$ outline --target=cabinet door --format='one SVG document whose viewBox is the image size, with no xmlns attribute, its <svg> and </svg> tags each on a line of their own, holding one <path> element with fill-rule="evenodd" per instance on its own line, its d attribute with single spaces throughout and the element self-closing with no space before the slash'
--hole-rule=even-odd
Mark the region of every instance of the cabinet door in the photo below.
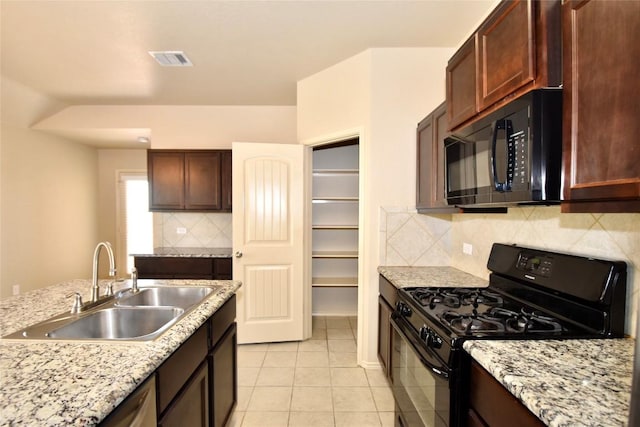
<svg viewBox="0 0 640 427">
<path fill-rule="evenodd" d="M 535 36 L 533 2 L 525 0 L 503 2 L 482 25 L 479 29 L 477 37 L 478 41 L 478 109 L 481 111 L 515 91 L 524 85 L 534 80 L 536 76 L 535 49 Z"/>
<path fill-rule="evenodd" d="M 158 278 L 175 279 L 212 279 L 213 275 L 213 258 L 171 257 L 134 257 L 136 269 L 138 270 L 138 277 L 142 279 L 154 279 Z"/>
<path fill-rule="evenodd" d="M 379 297 L 379 302 L 378 325 L 379 330 L 378 341 L 378 357 L 382 365 L 384 371 L 389 379 L 392 373 L 391 366 L 391 336 L 392 338 L 390 319 L 393 310 L 391 308 L 382 297 Z"/>
<path fill-rule="evenodd" d="M 213 258 L 213 280 L 232 280 L 232 258 Z"/>
<path fill-rule="evenodd" d="M 213 151 L 209 152 L 185 152 L 185 209 L 190 210 L 219 210 L 222 208 L 221 191 L 221 151 Z"/>
<path fill-rule="evenodd" d="M 222 152 L 221 165 L 221 210 L 226 211 L 232 211 L 232 150 L 226 150 Z"/>
<path fill-rule="evenodd" d="M 416 205 L 417 209 L 444 208 L 448 207 L 445 196 L 445 185 L 444 140 L 448 134 L 447 129 L 448 125 L 445 102 L 438 107 L 418 125 L 417 133 L 417 196 Z"/>
<path fill-rule="evenodd" d="M 181 427 L 185 426 L 196 427 L 209 427 L 209 379 L 208 366 L 206 362 L 201 364 L 197 371 L 188 382 L 185 387 L 172 403 L 162 417 L 158 424 L 161 427 Z"/>
<path fill-rule="evenodd" d="M 150 210 L 182 210 L 184 206 L 185 195 L 184 190 L 184 153 L 172 151 L 158 151 L 148 150 L 148 157 L 149 200 Z"/>
<path fill-rule="evenodd" d="M 473 35 L 456 53 L 449 61 L 446 70 L 447 102 L 447 106 L 449 126 L 452 128 L 472 117 L 477 113 L 478 109 L 477 105 L 476 76 L 476 43 L 477 37 Z"/>
<path fill-rule="evenodd" d="M 640 71 L 640 31 L 640 2 L 634 1 L 603 2 L 599 1 L 574 1 L 563 4 L 563 58 L 564 92 L 563 104 L 564 114 L 564 199 L 571 202 L 562 204 L 563 212 L 640 212 L 640 154 L 637 139 L 640 132 L 640 86 L 637 82 Z"/>
<path fill-rule="evenodd" d="M 537 417 L 514 396 L 476 362 L 471 361 L 469 395 L 470 408 L 469 415 L 476 418 L 476 425 L 482 425 L 482 420 L 486 425 L 498 427 L 502 426 L 509 427 L 514 425 L 514 419 L 519 427 L 540 427 L 546 425 Z"/>
<path fill-rule="evenodd" d="M 237 337 L 237 328 L 234 322 L 222 338 L 218 342 L 210 354 L 210 389 L 211 391 L 210 400 L 212 427 L 223 427 L 226 423 L 231 415 L 231 413 L 237 402 L 237 355 L 236 351 Z"/>
</svg>

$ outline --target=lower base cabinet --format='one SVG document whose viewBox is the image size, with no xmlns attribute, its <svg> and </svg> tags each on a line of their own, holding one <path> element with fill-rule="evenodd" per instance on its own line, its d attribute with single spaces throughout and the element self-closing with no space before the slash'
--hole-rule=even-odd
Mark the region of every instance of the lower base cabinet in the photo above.
<svg viewBox="0 0 640 427">
<path fill-rule="evenodd" d="M 473 427 L 512 427 L 516 425 L 520 427 L 541 427 L 546 425 L 531 412 L 513 395 L 505 388 L 490 374 L 475 361 L 471 361 L 470 374 L 470 383 L 469 408 L 467 420 L 467 425 Z"/>
<path fill-rule="evenodd" d="M 158 423 L 158 426 L 165 427 L 200 426 L 209 426 L 209 415 L 210 411 L 209 400 L 209 373 L 208 364 L 203 362 L 172 403 Z"/>
<path fill-rule="evenodd" d="M 235 322 L 227 331 L 210 353 L 209 358 L 210 386 L 211 427 L 222 427 L 226 425 L 237 402 L 237 354 L 236 350 L 237 346 L 237 328 Z"/>
<path fill-rule="evenodd" d="M 139 279 L 194 279 L 217 280 L 232 280 L 232 258 L 183 257 L 167 257 L 155 256 L 143 257 L 134 257 L 134 263 L 137 270 Z"/>
<path fill-rule="evenodd" d="M 391 358 L 393 346 L 393 330 L 391 324 L 391 317 L 394 308 L 397 302 L 397 289 L 387 280 L 383 276 L 379 276 L 379 295 L 378 332 L 378 358 L 389 381 L 392 381 L 392 363 Z"/>
</svg>

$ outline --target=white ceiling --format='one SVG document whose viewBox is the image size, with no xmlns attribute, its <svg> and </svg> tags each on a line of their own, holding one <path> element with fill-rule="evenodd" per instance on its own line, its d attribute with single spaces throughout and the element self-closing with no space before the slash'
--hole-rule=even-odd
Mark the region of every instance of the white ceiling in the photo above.
<svg viewBox="0 0 640 427">
<path fill-rule="evenodd" d="M 328 1 L 299 0 L 295 1 L 141 1 L 57 1 L 1 0 L 1 71 L 3 75 L 68 104 L 117 105 L 121 104 L 206 105 L 296 105 L 296 82 L 369 48 L 378 47 L 457 47 L 495 4 L 497 0 L 352 1 L 348 0 Z M 153 50 L 183 50 L 195 65 L 191 68 L 161 68 L 147 52 Z"/>
</svg>

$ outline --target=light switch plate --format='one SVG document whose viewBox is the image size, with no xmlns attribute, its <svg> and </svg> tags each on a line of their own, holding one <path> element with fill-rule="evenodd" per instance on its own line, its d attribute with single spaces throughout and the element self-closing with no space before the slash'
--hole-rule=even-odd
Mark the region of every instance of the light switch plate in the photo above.
<svg viewBox="0 0 640 427">
<path fill-rule="evenodd" d="M 462 249 L 464 254 L 471 255 L 473 254 L 473 248 L 472 244 L 467 243 L 463 243 L 463 249 Z"/>
<path fill-rule="evenodd" d="M 187 233 L 187 229 L 184 227 L 177 227 L 176 232 L 178 234 L 185 234 Z"/>
</svg>

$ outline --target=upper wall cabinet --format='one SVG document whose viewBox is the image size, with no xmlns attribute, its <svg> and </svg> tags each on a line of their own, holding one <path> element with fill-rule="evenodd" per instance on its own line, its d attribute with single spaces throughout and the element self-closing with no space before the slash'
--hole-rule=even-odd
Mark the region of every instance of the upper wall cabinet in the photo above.
<svg viewBox="0 0 640 427">
<path fill-rule="evenodd" d="M 150 203 L 150 211 L 208 211 L 231 212 L 231 150 L 148 150 L 148 171 Z"/>
<path fill-rule="evenodd" d="M 564 202 L 562 206 L 562 212 L 640 212 L 640 145 L 637 140 L 640 133 L 640 86 L 638 82 L 640 68 L 640 1 L 623 1 L 605 2 L 593 1 L 569 1 L 563 4 L 563 58 L 564 90 L 563 94 L 564 124 Z"/>
<path fill-rule="evenodd" d="M 453 207 L 446 204 L 445 188 L 444 139 L 448 136 L 447 123 L 446 104 L 443 103 L 418 124 L 417 131 L 417 154 L 416 209 L 422 213 L 445 209 L 449 211 L 458 211 Z"/>
<path fill-rule="evenodd" d="M 447 85 L 447 102 L 449 125 L 452 129 L 485 115 L 498 108 L 508 100 L 536 88 L 561 85 L 561 32 L 560 28 L 561 14 L 560 1 L 509 0 L 501 2 L 491 14 L 453 56 L 450 60 L 446 69 Z"/>
</svg>

